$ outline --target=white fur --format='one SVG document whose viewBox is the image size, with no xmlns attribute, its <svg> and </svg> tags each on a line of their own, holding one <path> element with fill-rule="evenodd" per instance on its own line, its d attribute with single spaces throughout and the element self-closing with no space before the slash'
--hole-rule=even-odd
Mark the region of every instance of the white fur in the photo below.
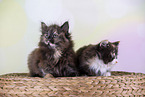
<svg viewBox="0 0 145 97">
<path fill-rule="evenodd" d="M 111 76 L 111 73 L 108 71 L 111 71 L 112 67 L 118 62 L 117 59 L 115 59 L 111 62 L 107 63 L 109 64 L 104 64 L 103 60 L 101 60 L 97 57 L 99 56 L 97 56 L 93 58 L 88 60 L 87 63 L 87 65 L 88 63 L 91 70 L 92 68 L 95 72 L 97 74 L 100 69 L 101 73 L 101 76 Z"/>
<path fill-rule="evenodd" d="M 56 49 L 54 55 L 55 60 L 56 59 L 60 58 L 60 57 L 62 53 L 61 51 Z"/>
</svg>

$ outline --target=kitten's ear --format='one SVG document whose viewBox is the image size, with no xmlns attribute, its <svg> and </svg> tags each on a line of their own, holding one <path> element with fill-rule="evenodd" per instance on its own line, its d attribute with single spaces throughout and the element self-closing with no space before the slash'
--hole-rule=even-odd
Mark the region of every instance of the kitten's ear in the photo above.
<svg viewBox="0 0 145 97">
<path fill-rule="evenodd" d="M 41 22 L 41 29 L 45 29 L 47 26 L 44 22 Z"/>
<path fill-rule="evenodd" d="M 120 42 L 121 41 L 116 41 L 118 42 L 111 43 L 114 44 L 116 46 L 118 46 Z"/>
<path fill-rule="evenodd" d="M 100 42 L 100 46 L 103 47 L 107 47 L 107 44 L 110 42 L 108 40 L 104 40 Z"/>
<path fill-rule="evenodd" d="M 61 27 L 62 30 L 68 32 L 69 28 L 69 24 L 67 20 Z"/>
</svg>

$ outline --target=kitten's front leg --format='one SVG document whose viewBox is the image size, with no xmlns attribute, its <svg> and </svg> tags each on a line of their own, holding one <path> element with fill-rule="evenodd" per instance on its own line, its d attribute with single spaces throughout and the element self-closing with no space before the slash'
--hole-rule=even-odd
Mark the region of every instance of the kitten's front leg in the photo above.
<svg viewBox="0 0 145 97">
<path fill-rule="evenodd" d="M 43 75 L 43 76 L 45 79 L 50 78 L 54 78 L 54 77 L 51 73 L 47 72 L 47 68 L 48 68 L 46 63 L 44 62 L 43 62 L 39 64 L 40 69 L 41 67 L 41 71 Z"/>
<path fill-rule="evenodd" d="M 102 75 L 104 76 L 111 76 L 111 72 L 107 72 Z"/>
<path fill-rule="evenodd" d="M 55 77 L 51 74 L 49 73 L 44 76 L 45 79 L 49 78 L 53 78 Z"/>
</svg>

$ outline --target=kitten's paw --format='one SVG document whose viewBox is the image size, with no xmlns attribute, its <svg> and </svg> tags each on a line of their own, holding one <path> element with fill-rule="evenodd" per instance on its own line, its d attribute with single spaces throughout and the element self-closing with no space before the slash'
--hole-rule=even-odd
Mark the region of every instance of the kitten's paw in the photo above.
<svg viewBox="0 0 145 97">
<path fill-rule="evenodd" d="M 51 74 L 47 74 L 43 77 L 46 79 L 49 78 L 53 78 L 55 77 Z"/>
<path fill-rule="evenodd" d="M 111 76 L 111 73 L 110 72 L 106 72 L 103 76 Z"/>
</svg>

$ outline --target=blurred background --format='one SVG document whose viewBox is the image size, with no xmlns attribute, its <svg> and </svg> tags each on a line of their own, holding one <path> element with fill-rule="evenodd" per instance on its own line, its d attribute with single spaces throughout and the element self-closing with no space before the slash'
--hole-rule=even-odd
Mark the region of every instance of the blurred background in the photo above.
<svg viewBox="0 0 145 97">
<path fill-rule="evenodd" d="M 145 0 L 0 0 L 0 74 L 22 72 L 28 72 L 27 63 L 28 54 L 37 47 L 39 41 L 40 33 L 41 35 L 40 28 L 40 22 L 43 21 L 48 25 L 52 24 L 56 24 L 60 25 L 64 23 L 65 21 L 69 21 L 71 34 L 72 34 L 75 45 L 74 48 L 76 50 L 81 47 L 85 45 L 92 44 L 96 44 L 105 39 L 107 39 L 112 42 L 120 40 L 119 51 L 119 63 L 112 70 L 117 71 L 138 72 L 145 73 Z"/>
</svg>

